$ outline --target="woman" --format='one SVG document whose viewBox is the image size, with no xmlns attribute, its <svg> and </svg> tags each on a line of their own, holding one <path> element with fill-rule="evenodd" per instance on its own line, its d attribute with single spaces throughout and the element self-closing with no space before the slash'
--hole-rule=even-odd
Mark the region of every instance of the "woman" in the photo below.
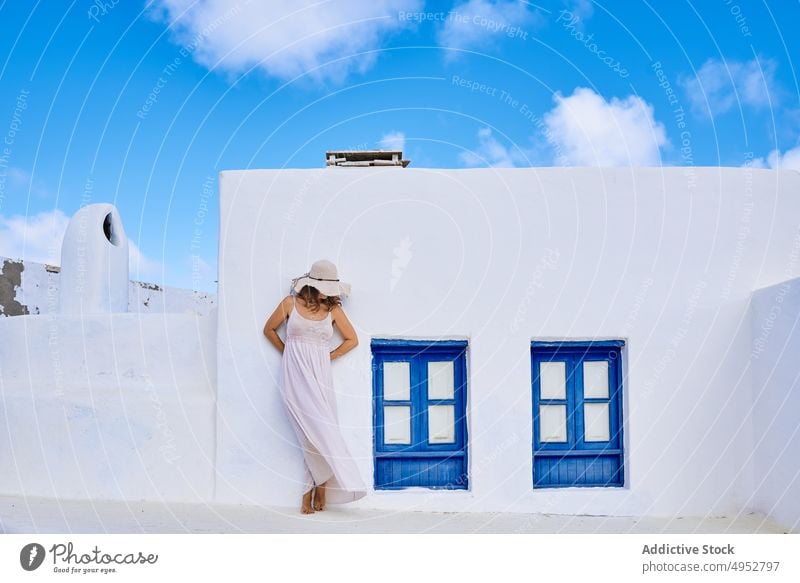
<svg viewBox="0 0 800 583">
<path fill-rule="evenodd" d="M 282 354 L 280 390 L 290 419 L 304 453 L 305 466 L 304 489 L 301 505 L 301 513 L 308 514 L 324 509 L 326 502 L 336 504 L 350 502 L 365 496 L 366 490 L 357 468 L 339 431 L 331 363 L 358 345 L 357 335 L 341 307 L 340 295 L 349 295 L 350 285 L 339 280 L 336 267 L 331 261 L 315 261 L 308 273 L 292 280 L 292 292 L 282 300 L 265 324 L 264 335 Z M 329 342 L 333 335 L 333 325 L 339 329 L 344 341 L 333 350 L 329 352 Z M 277 330 L 287 320 L 286 343 L 278 336 Z"/>
</svg>

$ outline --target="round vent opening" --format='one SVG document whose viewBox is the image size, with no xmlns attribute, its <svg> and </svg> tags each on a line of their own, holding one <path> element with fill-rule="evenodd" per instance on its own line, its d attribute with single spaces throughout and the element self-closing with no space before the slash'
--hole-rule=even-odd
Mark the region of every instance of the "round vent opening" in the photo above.
<svg viewBox="0 0 800 583">
<path fill-rule="evenodd" d="M 103 222 L 103 231 L 105 236 L 110 243 L 116 246 L 120 245 L 119 244 L 119 236 L 117 232 L 117 227 L 113 217 L 112 213 L 108 213 L 105 218 Z"/>
</svg>

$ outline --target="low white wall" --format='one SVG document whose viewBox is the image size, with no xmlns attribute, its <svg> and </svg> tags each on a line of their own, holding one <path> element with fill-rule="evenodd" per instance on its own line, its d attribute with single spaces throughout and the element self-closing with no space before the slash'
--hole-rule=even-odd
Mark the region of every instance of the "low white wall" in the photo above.
<svg viewBox="0 0 800 583">
<path fill-rule="evenodd" d="M 26 260 L 13 259 L 0 256 L 0 282 L 5 279 L 7 283 L 5 291 L 0 288 L 0 316 L 11 316 L 26 311 L 30 315 L 58 313 L 59 309 L 59 300 L 60 276 L 59 267 Z M 147 282 L 129 281 L 127 312 L 158 314 L 156 313 L 184 313 L 207 315 L 216 307 L 216 294 L 200 291 L 159 285 Z M 13 310 L 7 310 L 5 303 L 16 302 Z M 7 268 L 14 273 L 9 277 L 3 272 Z"/>
<path fill-rule="evenodd" d="M 753 499 L 755 506 L 779 522 L 800 531 L 800 439 L 800 423 L 797 418 L 800 411 L 800 368 L 797 363 L 800 352 L 800 280 L 794 279 L 754 292 L 753 296 L 752 321 L 753 334 L 752 357 L 754 374 L 753 395 L 754 402 L 753 415 L 755 447 L 753 451 L 754 467 L 754 490 Z"/>
<path fill-rule="evenodd" d="M 214 497 L 215 411 L 215 352 L 216 318 L 186 314 L 142 314 L 122 313 L 86 316 L 32 315 L 0 318 L 0 379 L 2 390 L 0 417 L 3 437 L 0 441 L 0 493 L 7 495 L 100 499 L 137 499 L 183 501 L 206 501 Z"/>
<path fill-rule="evenodd" d="M 360 346 L 333 365 L 343 429 L 367 484 L 372 484 L 371 337 L 468 338 L 468 411 L 470 491 L 378 491 L 355 504 L 368 507 L 632 515 L 713 515 L 745 512 L 752 506 L 753 476 L 752 378 L 749 362 L 751 339 L 748 304 L 751 289 L 786 279 L 786 264 L 800 214 L 800 174 L 750 169 L 687 168 L 641 169 L 485 169 L 463 170 L 372 168 L 316 170 L 230 171 L 220 175 L 221 210 L 218 363 L 218 501 L 297 505 L 301 488 L 301 457 L 277 393 L 279 354 L 262 336 L 263 323 L 288 290 L 289 279 L 306 271 L 313 260 L 326 257 L 337 263 L 342 277 L 353 284 L 353 293 L 344 306 L 360 337 Z M 626 338 L 625 421 L 626 487 L 533 490 L 531 474 L 531 338 Z M 791 266 L 789 276 L 800 274 L 797 264 Z"/>
</svg>

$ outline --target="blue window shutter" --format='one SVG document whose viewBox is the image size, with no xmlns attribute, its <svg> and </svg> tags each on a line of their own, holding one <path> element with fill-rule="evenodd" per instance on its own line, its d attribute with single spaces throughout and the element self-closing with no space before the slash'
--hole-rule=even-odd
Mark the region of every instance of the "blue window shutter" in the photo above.
<svg viewBox="0 0 800 583">
<path fill-rule="evenodd" d="M 466 341 L 423 341 L 388 339 L 374 339 L 371 343 L 373 366 L 374 479 L 376 489 L 400 489 L 413 486 L 431 488 L 468 489 L 467 467 L 466 384 Z M 385 444 L 384 406 L 388 406 L 383 397 L 384 380 L 383 367 L 386 362 L 408 362 L 410 369 L 410 401 L 391 401 L 391 403 L 411 406 L 410 444 Z M 427 373 L 429 361 L 453 361 L 454 394 L 452 399 L 428 399 L 428 382 Z M 454 406 L 454 441 L 450 443 L 428 443 L 429 412 L 428 406 L 437 404 Z"/>
<path fill-rule="evenodd" d="M 625 342 L 621 340 L 602 341 L 568 342 L 533 341 L 531 345 L 533 428 L 532 444 L 533 456 L 533 488 L 549 487 L 612 486 L 622 486 L 624 481 L 622 419 L 622 392 L 621 351 Z M 541 404 L 565 404 L 567 409 L 567 433 L 565 442 L 544 442 L 540 440 L 541 422 L 539 413 Z M 565 361 L 566 383 L 566 399 L 555 400 L 542 398 L 539 363 L 550 361 Z M 583 405 L 595 403 L 608 406 L 608 441 L 589 441 L 585 440 L 586 422 Z M 604 361 L 608 363 L 608 397 L 589 396 L 585 398 L 583 364 L 591 361 Z"/>
</svg>

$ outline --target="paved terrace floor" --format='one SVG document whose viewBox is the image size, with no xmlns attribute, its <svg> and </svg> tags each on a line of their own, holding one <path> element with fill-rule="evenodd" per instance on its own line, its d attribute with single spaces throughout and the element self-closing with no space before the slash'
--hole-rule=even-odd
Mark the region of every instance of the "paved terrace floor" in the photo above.
<svg viewBox="0 0 800 583">
<path fill-rule="evenodd" d="M 739 516 L 647 518 L 595 516 L 575 516 L 540 514 L 438 512 L 370 510 L 331 506 L 324 511 L 305 516 L 294 509 L 273 507 L 146 502 L 86 501 L 0 496 L 0 533 L 307 533 L 661 533 L 665 534 L 706 533 L 785 533 L 792 532 L 759 514 L 744 514 Z"/>
</svg>

